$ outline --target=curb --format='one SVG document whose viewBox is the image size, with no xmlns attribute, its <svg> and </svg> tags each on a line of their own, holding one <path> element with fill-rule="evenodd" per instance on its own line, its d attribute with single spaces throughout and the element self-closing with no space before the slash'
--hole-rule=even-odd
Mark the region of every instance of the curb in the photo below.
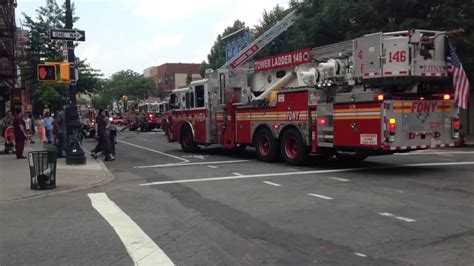
<svg viewBox="0 0 474 266">
<path fill-rule="evenodd" d="M 2 205 L 19 202 L 46 197 L 51 196 L 59 195 L 68 193 L 80 191 L 96 187 L 101 186 L 110 182 L 114 180 L 115 178 L 111 171 L 107 168 L 103 162 L 99 160 L 95 160 L 100 166 L 105 175 L 101 180 L 95 183 L 65 190 L 46 192 L 42 194 L 37 195 L 18 198 L 0 202 L 0 205 Z"/>
</svg>

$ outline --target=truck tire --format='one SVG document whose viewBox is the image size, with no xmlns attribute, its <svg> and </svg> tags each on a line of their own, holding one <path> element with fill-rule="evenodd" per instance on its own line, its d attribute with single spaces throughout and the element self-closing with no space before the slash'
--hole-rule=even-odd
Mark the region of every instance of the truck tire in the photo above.
<svg viewBox="0 0 474 266">
<path fill-rule="evenodd" d="M 278 142 L 273 136 L 273 135 L 269 129 L 264 128 L 259 130 L 256 135 L 255 140 L 255 146 L 257 154 L 258 159 L 265 162 L 274 162 L 279 160 L 280 152 L 280 147 Z"/>
<path fill-rule="evenodd" d="M 281 141 L 281 145 L 280 149 L 281 149 L 282 156 L 285 162 L 290 165 L 301 165 L 307 162 L 308 156 L 308 150 L 299 131 L 293 128 L 290 128 L 284 132 Z"/>
<path fill-rule="evenodd" d="M 184 152 L 189 153 L 193 153 L 198 151 L 198 145 L 194 142 L 194 138 L 191 130 L 188 125 L 186 127 L 182 129 L 180 136 L 180 142 L 181 148 Z"/>
</svg>

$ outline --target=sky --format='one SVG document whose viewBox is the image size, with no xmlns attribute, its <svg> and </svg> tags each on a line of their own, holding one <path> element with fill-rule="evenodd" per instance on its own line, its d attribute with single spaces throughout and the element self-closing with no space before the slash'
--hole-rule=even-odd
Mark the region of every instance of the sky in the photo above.
<svg viewBox="0 0 474 266">
<path fill-rule="evenodd" d="M 289 0 L 138 0 L 72 0 L 76 7 L 76 15 L 81 18 L 73 27 L 86 31 L 86 41 L 80 44 L 76 51 L 76 55 L 82 59 L 86 59 L 94 68 L 99 69 L 107 76 L 124 69 L 131 69 L 142 74 L 144 69 L 166 63 L 200 63 L 205 60 L 218 34 L 221 34 L 226 27 L 232 25 L 235 20 L 243 20 L 247 26 L 253 27 L 261 19 L 264 9 L 269 10 L 278 4 L 287 8 Z M 36 17 L 36 9 L 46 4 L 46 0 L 18 0 L 18 6 L 16 10 L 17 25 L 23 18 L 23 12 L 32 17 Z M 56 0 L 61 5 L 65 0 Z"/>
</svg>

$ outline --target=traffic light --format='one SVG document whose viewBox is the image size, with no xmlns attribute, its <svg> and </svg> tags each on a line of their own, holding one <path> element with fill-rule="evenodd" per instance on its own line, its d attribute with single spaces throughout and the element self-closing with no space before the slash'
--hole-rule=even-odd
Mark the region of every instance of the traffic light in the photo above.
<svg viewBox="0 0 474 266">
<path fill-rule="evenodd" d="M 56 81 L 56 72 L 57 70 L 56 65 L 46 64 L 39 64 L 37 68 L 37 76 L 39 81 Z"/>
<path fill-rule="evenodd" d="M 61 83 L 71 83 L 72 79 L 71 78 L 71 63 L 53 62 L 47 62 L 44 64 L 39 64 L 37 70 L 38 81 L 50 82 Z"/>
<path fill-rule="evenodd" d="M 71 80 L 71 67 L 69 63 L 62 63 L 58 66 L 60 66 L 60 81 L 65 82 L 70 82 Z"/>
</svg>

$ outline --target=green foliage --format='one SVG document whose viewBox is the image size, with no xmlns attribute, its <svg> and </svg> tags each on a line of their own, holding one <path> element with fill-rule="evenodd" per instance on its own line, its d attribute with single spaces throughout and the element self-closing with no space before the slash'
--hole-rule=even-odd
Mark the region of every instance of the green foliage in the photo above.
<svg viewBox="0 0 474 266">
<path fill-rule="evenodd" d="M 262 19 L 259 20 L 259 24 L 254 26 L 255 28 L 255 39 L 259 37 L 287 15 L 288 15 L 291 10 L 289 9 L 285 9 L 277 4 L 273 9 L 269 10 L 270 11 L 264 10 L 262 15 Z M 257 54 L 256 58 L 260 58 L 265 57 L 286 51 L 288 51 L 290 48 L 287 41 L 288 37 L 291 33 L 291 30 L 281 34 L 278 38 L 274 39 L 271 43 L 264 48 Z"/>
<path fill-rule="evenodd" d="M 228 27 L 224 30 L 223 35 L 219 34 L 211 49 L 210 53 L 208 56 L 208 62 L 207 68 L 217 69 L 222 66 L 225 62 L 225 54 L 224 47 L 221 41 L 223 37 L 224 37 L 245 27 L 245 22 L 239 21 L 241 20 L 236 20 L 233 25 Z M 204 74 L 202 70 L 203 66 L 201 66 L 201 75 Z"/>
<path fill-rule="evenodd" d="M 472 80 L 474 69 L 474 16 L 474 6 L 471 1 L 451 0 L 362 0 L 355 1 L 337 0 L 311 0 L 312 4 L 300 9 L 294 26 L 290 29 L 293 37 L 286 40 L 290 49 L 296 49 L 320 46 L 355 38 L 370 33 L 381 31 L 394 31 L 411 29 L 452 30 L 462 28 L 467 32 L 459 38 L 451 38 L 457 48 L 460 57 L 468 74 Z"/>
<path fill-rule="evenodd" d="M 110 107 L 111 107 L 111 103 L 113 102 L 113 99 L 109 94 L 105 93 L 101 93 L 97 95 L 96 95 L 91 99 L 91 103 L 95 108 L 100 109 L 106 109 Z"/>
<path fill-rule="evenodd" d="M 202 61 L 201 65 L 200 66 L 200 74 L 203 79 L 205 76 L 205 74 L 206 70 L 210 68 L 209 64 L 205 61 Z"/>
<path fill-rule="evenodd" d="M 84 60 L 80 60 L 79 58 L 76 58 L 76 67 L 79 73 L 79 79 L 76 85 L 78 92 L 82 93 L 91 94 L 95 92 L 101 83 L 101 79 L 103 75 L 100 71 L 91 67 L 89 63 Z"/>
<path fill-rule="evenodd" d="M 64 105 L 69 97 L 68 92 L 68 86 L 61 84 L 48 84 L 38 83 L 35 91 L 33 97 L 40 99 L 42 103 L 48 105 L 51 110 L 59 110 L 62 105 Z"/>
<path fill-rule="evenodd" d="M 142 75 L 138 73 L 131 70 L 122 70 L 112 75 L 112 76 L 108 85 L 110 92 L 114 99 L 120 99 L 124 95 L 128 95 L 129 99 L 132 100 L 145 99 L 149 97 L 153 88 L 153 80 L 146 78 Z"/>
<path fill-rule="evenodd" d="M 37 81 L 36 72 L 36 67 L 39 63 L 46 62 L 62 62 L 64 58 L 61 50 L 62 42 L 51 40 L 49 37 L 49 29 L 54 28 L 64 28 L 65 24 L 65 5 L 59 5 L 57 0 L 46 0 L 45 5 L 37 9 L 35 18 L 23 13 L 24 18 L 24 27 L 28 30 L 29 40 L 27 44 L 29 50 L 28 67 L 22 70 L 24 79 L 32 82 L 31 93 L 34 103 L 41 102 L 56 110 L 68 100 L 68 85 L 55 84 L 49 83 L 41 83 Z M 102 76 L 99 70 L 93 68 L 83 60 L 76 58 L 76 67 L 79 72 L 79 79 L 77 83 L 78 92 L 83 93 L 93 93 L 97 87 Z M 77 21 L 79 17 L 74 17 L 73 22 Z"/>
<path fill-rule="evenodd" d="M 152 79 L 146 78 L 142 75 L 131 70 L 122 70 L 112 75 L 110 79 L 106 80 L 100 80 L 96 87 L 96 93 L 92 100 L 92 105 L 97 108 L 105 108 L 110 107 L 113 101 L 118 101 L 122 99 L 122 96 L 127 95 L 130 101 L 142 100 L 148 98 L 152 93 L 154 87 Z"/>
</svg>

